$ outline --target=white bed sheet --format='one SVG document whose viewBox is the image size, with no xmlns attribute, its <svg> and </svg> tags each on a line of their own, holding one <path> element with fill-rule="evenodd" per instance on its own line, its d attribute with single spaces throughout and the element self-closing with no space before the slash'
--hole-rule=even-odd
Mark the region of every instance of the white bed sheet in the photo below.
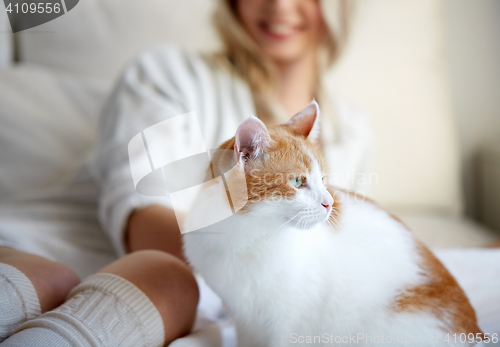
<svg viewBox="0 0 500 347">
<path fill-rule="evenodd" d="M 425 212 L 405 211 L 403 212 L 393 211 L 412 231 L 424 244 L 431 248 L 479 247 L 490 245 L 496 242 L 500 241 L 500 233 L 490 229 L 468 218 L 461 216 L 452 216 L 436 212 Z"/>
</svg>

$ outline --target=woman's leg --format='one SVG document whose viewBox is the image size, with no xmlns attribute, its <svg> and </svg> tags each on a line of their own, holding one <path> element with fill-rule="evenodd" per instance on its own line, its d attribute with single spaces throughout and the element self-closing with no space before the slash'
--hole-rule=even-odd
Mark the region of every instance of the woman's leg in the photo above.
<svg viewBox="0 0 500 347">
<path fill-rule="evenodd" d="M 12 248 L 0 246 L 0 342 L 13 333 L 16 328 L 27 320 L 35 318 L 42 313 L 55 308 L 63 303 L 70 290 L 77 285 L 80 281 L 76 273 L 66 265 L 54 262 L 39 256 L 19 251 Z"/>
<path fill-rule="evenodd" d="M 152 302 L 161 315 L 163 322 L 166 342 L 170 342 L 179 337 L 189 333 L 194 322 L 199 297 L 198 286 L 189 266 L 178 258 L 165 252 L 150 250 L 145 250 L 132 253 L 102 269 L 99 273 L 108 273 L 117 275 L 129 281 L 139 288 Z"/>
<path fill-rule="evenodd" d="M 188 333 L 194 321 L 198 297 L 198 290 L 196 282 L 188 266 L 173 256 L 160 251 L 141 251 L 130 254 L 102 269 L 98 274 L 90 276 L 70 292 L 68 300 L 58 308 L 22 325 L 17 332 L 5 341 L 2 346 L 46 347 L 79 346 L 146 346 L 160 346 Z"/>
</svg>

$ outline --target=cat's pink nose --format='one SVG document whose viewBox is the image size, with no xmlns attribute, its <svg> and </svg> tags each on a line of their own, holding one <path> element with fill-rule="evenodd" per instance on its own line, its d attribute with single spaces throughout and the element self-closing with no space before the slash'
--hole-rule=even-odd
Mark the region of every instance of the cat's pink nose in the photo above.
<svg viewBox="0 0 500 347">
<path fill-rule="evenodd" d="M 328 195 L 328 196 L 324 198 L 323 202 L 320 204 L 328 210 L 332 207 L 333 203 L 333 197 L 330 195 Z"/>
</svg>

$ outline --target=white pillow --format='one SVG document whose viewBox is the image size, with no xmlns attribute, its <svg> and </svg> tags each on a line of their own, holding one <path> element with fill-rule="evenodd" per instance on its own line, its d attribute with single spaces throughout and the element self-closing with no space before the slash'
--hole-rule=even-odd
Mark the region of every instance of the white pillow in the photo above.
<svg viewBox="0 0 500 347">
<path fill-rule="evenodd" d="M 10 25 L 8 21 L 7 13 L 2 7 L 4 6 L 0 3 L 0 68 L 10 65 L 12 58 L 12 33 Z"/>
<path fill-rule="evenodd" d="M 389 208 L 397 207 L 453 213 L 460 212 L 462 205 L 460 182 L 459 147 L 453 115 L 444 49 L 443 15 L 442 2 L 433 0 L 365 0 L 358 3 L 352 36 L 347 49 L 334 72 L 331 81 L 335 89 L 360 105 L 370 117 L 376 136 L 376 158 L 374 170 L 379 182 L 372 187 L 371 195 L 380 203 Z"/>
<path fill-rule="evenodd" d="M 211 15 L 215 1 L 211 0 L 86 0 L 79 2 L 77 6 L 65 15 L 19 35 L 19 48 L 22 61 L 41 64 L 87 75 L 114 78 L 127 62 L 143 50 L 159 44 L 174 44 L 193 49 L 206 49 L 216 47 L 218 41 L 211 24 Z M 32 34 L 37 31 L 50 32 L 50 34 Z"/>
<path fill-rule="evenodd" d="M 74 169 L 91 148 L 96 132 L 96 123 L 99 111 L 107 91 L 101 83 L 75 78 L 62 73 L 54 73 L 38 67 L 19 66 L 11 69 L 0 69 L 0 149 L 0 202 L 7 197 L 47 187 L 59 182 L 67 172 Z"/>
</svg>

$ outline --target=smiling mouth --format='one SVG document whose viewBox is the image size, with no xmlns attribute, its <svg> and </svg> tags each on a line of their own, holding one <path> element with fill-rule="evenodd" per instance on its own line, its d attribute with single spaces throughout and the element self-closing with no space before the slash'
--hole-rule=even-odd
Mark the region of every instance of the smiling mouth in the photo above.
<svg viewBox="0 0 500 347">
<path fill-rule="evenodd" d="M 277 39 L 287 39 L 291 38 L 295 36 L 303 30 L 298 26 L 280 23 L 276 23 L 262 22 L 259 27 L 263 33 L 272 38 Z"/>
</svg>

